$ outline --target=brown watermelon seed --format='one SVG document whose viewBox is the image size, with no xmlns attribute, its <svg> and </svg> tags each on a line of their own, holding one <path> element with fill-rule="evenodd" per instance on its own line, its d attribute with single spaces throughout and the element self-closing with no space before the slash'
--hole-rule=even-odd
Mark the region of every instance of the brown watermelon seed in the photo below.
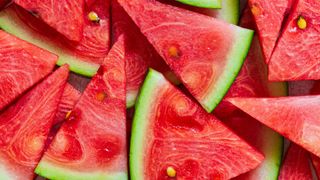
<svg viewBox="0 0 320 180">
<path fill-rule="evenodd" d="M 181 55 L 180 51 L 179 50 L 176 46 L 170 46 L 168 50 L 169 57 L 175 58 L 179 58 Z"/>
<path fill-rule="evenodd" d="M 96 98 L 97 100 L 102 102 L 106 97 L 107 96 L 105 92 L 100 92 L 96 94 Z"/>
</svg>

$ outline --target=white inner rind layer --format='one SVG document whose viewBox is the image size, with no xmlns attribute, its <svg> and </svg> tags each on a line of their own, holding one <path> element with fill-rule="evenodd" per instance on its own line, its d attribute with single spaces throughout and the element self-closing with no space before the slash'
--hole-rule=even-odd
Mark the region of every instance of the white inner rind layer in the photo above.
<svg viewBox="0 0 320 180">
<path fill-rule="evenodd" d="M 70 180 L 74 179 L 79 180 L 127 180 L 128 178 L 128 174 L 124 172 L 107 172 L 102 170 L 100 171 L 95 171 L 85 172 L 66 169 L 67 168 L 57 166 L 57 165 L 47 161 L 43 159 L 38 165 L 35 171 L 35 173 L 41 176 L 54 180 Z"/>
<path fill-rule="evenodd" d="M 90 77 L 94 75 L 97 71 L 100 65 L 84 61 L 82 58 L 74 56 L 71 51 L 64 49 L 59 47 L 39 33 L 36 32 L 29 27 L 23 22 L 21 20 L 17 15 L 12 8 L 8 8 L 1 11 L 0 14 L 0 28 L 13 35 L 28 42 L 47 50 L 59 56 L 58 60 L 57 65 L 69 64 L 70 70 L 78 74 Z"/>
</svg>

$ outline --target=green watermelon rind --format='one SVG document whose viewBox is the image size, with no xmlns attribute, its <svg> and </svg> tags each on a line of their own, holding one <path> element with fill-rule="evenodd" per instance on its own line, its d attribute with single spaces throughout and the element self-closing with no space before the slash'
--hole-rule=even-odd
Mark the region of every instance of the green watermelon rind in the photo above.
<svg viewBox="0 0 320 180">
<path fill-rule="evenodd" d="M 176 0 L 176 1 L 186 4 L 197 7 L 206 8 L 212 8 L 216 9 L 217 8 L 221 8 L 222 6 L 222 1 L 224 0 Z"/>
<path fill-rule="evenodd" d="M 232 24 L 236 25 L 239 23 L 240 13 L 240 1 L 238 0 L 223 0 L 222 3 L 222 8 L 218 10 L 215 18 L 220 19 Z"/>
<path fill-rule="evenodd" d="M 98 64 L 88 62 L 79 57 L 75 57 L 72 53 L 61 48 L 46 40 L 41 38 L 41 35 L 37 33 L 30 29 L 27 25 L 22 22 L 16 14 L 10 7 L 6 9 L 1 11 L 0 14 L 0 28 L 9 33 L 19 38 L 36 45 L 53 53 L 58 55 L 59 57 L 57 64 L 60 66 L 64 64 L 69 64 L 70 70 L 78 74 L 83 75 L 88 77 L 92 77 L 97 71 L 100 65 Z"/>
<path fill-rule="evenodd" d="M 215 108 L 221 101 L 228 91 L 238 74 L 239 73 L 249 51 L 253 37 L 254 31 L 247 29 L 238 27 L 234 29 L 234 35 L 235 39 L 228 55 L 227 55 L 225 68 L 213 87 L 211 89 L 204 97 L 200 102 L 203 108 L 208 112 L 212 112 Z"/>
<path fill-rule="evenodd" d="M 72 179 L 83 180 L 107 180 L 105 179 L 112 180 L 127 180 L 128 178 L 128 174 L 124 172 L 112 172 L 98 171 L 94 172 L 94 171 L 87 172 L 65 169 L 67 168 L 60 167 L 48 161 L 43 159 L 43 161 L 42 159 L 36 168 L 35 171 L 36 175 L 37 174 L 44 177 L 48 177 L 53 180 L 68 180 Z"/>
<path fill-rule="evenodd" d="M 143 165 L 145 153 L 143 148 L 144 144 L 144 139 L 146 136 L 149 125 L 148 118 L 153 101 L 152 97 L 156 97 L 158 92 L 160 88 L 163 84 L 167 83 L 163 75 L 160 73 L 150 68 L 149 71 L 144 82 L 139 95 L 137 99 L 135 107 L 135 111 L 133 120 L 131 138 L 130 147 L 129 162 L 130 172 L 130 176 L 132 180 L 137 180 L 144 179 L 143 174 L 144 170 Z"/>
</svg>

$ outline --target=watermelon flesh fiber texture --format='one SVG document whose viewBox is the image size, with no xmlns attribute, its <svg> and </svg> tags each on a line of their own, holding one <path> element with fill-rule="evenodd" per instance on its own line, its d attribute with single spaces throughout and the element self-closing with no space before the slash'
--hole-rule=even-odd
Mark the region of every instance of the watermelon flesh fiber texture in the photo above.
<svg viewBox="0 0 320 180">
<path fill-rule="evenodd" d="M 47 178 L 64 180 L 73 179 L 81 180 L 98 179 L 127 179 L 127 161 L 126 128 L 126 124 L 125 87 L 125 74 L 124 49 L 124 38 L 119 38 L 118 42 L 114 45 L 108 56 L 96 75 L 92 79 L 78 102 L 73 109 L 69 117 L 60 129 L 42 158 L 35 171 L 38 174 Z"/>
<path fill-rule="evenodd" d="M 158 2 L 154 1 L 138 0 L 119 0 L 120 5 L 123 7 L 150 42 L 190 92 L 208 112 L 211 112 L 221 100 L 231 85 L 240 69 L 249 49 L 253 34 L 252 31 L 234 26 L 207 16 L 185 10 Z"/>
<path fill-rule="evenodd" d="M 1 110 L 36 83 L 42 79 L 50 73 L 53 69 L 58 58 L 57 56 L 13 36 L 1 30 L 0 31 L 0 61 L 1 59 L 0 69 L 1 73 L 0 74 L 0 108 Z"/>
<path fill-rule="evenodd" d="M 280 135 L 239 110 L 231 104 L 223 100 L 221 104 L 218 105 L 214 112 L 215 115 L 220 119 L 231 129 L 238 135 L 251 145 L 264 154 L 265 158 L 263 162 L 255 169 L 234 178 L 238 180 L 275 179 L 278 177 L 282 155 L 283 145 L 283 139 Z M 270 84 L 267 79 L 267 67 L 264 62 L 264 60 L 257 35 L 255 35 L 248 55 L 240 72 L 227 94 L 224 98 L 233 97 L 260 97 L 278 95 L 273 91 L 276 89 L 277 93 L 281 93 L 282 95 L 286 95 L 286 89 L 284 83 Z M 255 26 L 252 15 L 249 8 L 246 8 L 241 19 L 241 26 L 246 28 L 255 29 Z M 277 87 L 273 89 L 269 89 L 272 85 Z"/>
<path fill-rule="evenodd" d="M 163 75 L 151 69 L 148 74 L 137 101 L 133 123 L 130 152 L 130 171 L 132 179 L 170 179 L 165 170 L 170 166 L 176 170 L 177 178 L 186 179 L 190 178 L 195 179 L 227 179 L 231 178 L 255 168 L 263 160 L 263 156 L 247 144 L 227 128 L 217 119 L 212 115 L 205 112 L 200 106 L 177 89 L 165 79 Z"/>
<path fill-rule="evenodd" d="M 318 106 L 320 102 L 320 98 L 319 94 L 314 96 L 283 97 L 277 98 L 230 98 L 227 100 L 236 106 L 243 111 L 247 113 L 254 118 L 259 121 L 278 132 L 288 139 L 304 148 L 318 156 L 320 156 L 320 138 L 319 129 L 320 127 L 318 117 L 320 114 Z"/>
<path fill-rule="evenodd" d="M 320 29 L 320 2 L 317 0 L 298 0 L 296 5 L 289 15 L 288 21 L 282 35 L 272 56 L 269 65 L 269 79 L 273 81 L 282 81 L 305 80 L 315 80 L 320 79 L 320 72 L 319 74 L 320 64 L 319 62 L 320 58 L 320 36 L 318 36 Z M 306 23 L 306 29 L 301 29 L 298 25 L 299 18 L 303 18 Z"/>
<path fill-rule="evenodd" d="M 169 75 L 171 74 L 170 69 L 148 41 L 141 33 L 139 29 L 124 10 L 119 4 L 116 0 L 112 0 L 112 20 L 113 38 L 115 42 L 124 33 L 126 37 L 126 51 L 125 55 L 126 67 L 126 76 L 128 77 L 126 86 L 127 92 L 127 107 L 132 107 L 134 104 L 140 88 L 144 80 L 146 74 L 149 67 L 151 67 Z"/>
<path fill-rule="evenodd" d="M 66 65 L 57 70 L 51 75 L 35 87 L 29 91 L 7 109 L 1 112 L 0 117 L 0 163 L 0 179 L 16 180 L 27 179 L 32 180 L 34 177 L 34 170 L 41 157 L 45 143 L 48 134 L 55 116 L 56 111 L 68 76 L 68 66 Z"/>
<path fill-rule="evenodd" d="M 310 165 L 309 160 L 309 153 L 302 148 L 295 144 L 291 143 L 289 147 L 281 168 L 280 174 L 278 179 L 281 180 L 295 179 L 300 180 L 312 180 L 312 174 Z"/>
<path fill-rule="evenodd" d="M 70 40 L 73 41 L 79 42 L 83 37 L 84 21 L 82 17 L 84 13 L 83 10 L 84 4 L 84 0 L 60 0 L 56 1 L 48 0 L 14 0 L 14 2 L 25 9 L 34 14 L 60 33 Z"/>
<path fill-rule="evenodd" d="M 292 4 L 292 0 L 271 0 L 267 1 L 263 0 L 249 0 L 249 5 L 254 16 L 259 36 L 260 41 L 262 48 L 264 56 L 265 62 L 268 63 L 271 57 L 273 50 L 276 46 L 277 40 L 281 33 L 282 25 L 288 12 L 290 9 Z"/>
</svg>

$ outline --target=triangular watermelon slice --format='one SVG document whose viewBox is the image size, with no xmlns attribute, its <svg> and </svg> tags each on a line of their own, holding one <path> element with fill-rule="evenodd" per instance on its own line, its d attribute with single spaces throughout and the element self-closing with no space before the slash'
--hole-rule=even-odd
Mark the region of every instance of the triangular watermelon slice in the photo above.
<svg viewBox="0 0 320 180">
<path fill-rule="evenodd" d="M 290 14 L 287 24 L 272 56 L 269 65 L 269 79 L 273 81 L 281 81 L 304 80 L 313 80 L 320 79 L 320 71 L 319 73 L 320 65 L 320 38 L 319 34 L 320 30 L 320 0 L 298 0 L 296 7 Z"/>
<path fill-rule="evenodd" d="M 264 179 L 268 176 L 268 179 L 277 179 L 279 173 L 281 160 L 282 160 L 283 144 L 283 139 L 280 135 L 244 113 L 239 111 L 235 106 L 223 100 L 214 111 L 216 116 L 220 119 L 239 136 L 262 153 L 264 154 L 265 158 L 263 162 L 258 167 L 251 171 L 238 176 L 233 180 L 251 180 Z M 248 55 L 240 72 L 227 94 L 226 97 L 265 97 L 279 95 L 286 95 L 286 88 L 285 83 L 272 84 L 268 82 L 267 75 L 267 67 L 264 60 L 257 35 L 255 35 Z M 241 19 L 241 26 L 254 29 L 255 24 L 249 8 L 246 8 Z"/>
<path fill-rule="evenodd" d="M 126 85 L 127 93 L 126 99 L 127 107 L 132 107 L 134 104 L 140 88 L 144 80 L 149 67 L 151 67 L 168 74 L 169 76 L 171 71 L 164 61 L 148 41 L 145 36 L 141 33 L 139 29 L 124 10 L 119 4 L 116 0 L 112 0 L 112 21 L 113 37 L 113 41 L 117 41 L 117 40 L 122 34 L 126 35 L 126 49 L 125 56 L 126 66 L 127 86 Z"/>
<path fill-rule="evenodd" d="M 0 30 L 0 88 L 0 110 L 2 109 L 24 92 L 40 80 L 49 74 L 53 69 L 58 58 L 57 56 L 49 52 L 39 48 L 22 40 L 15 37 Z"/>
<path fill-rule="evenodd" d="M 168 179 L 172 177 L 179 179 L 229 179 L 243 173 L 255 168 L 263 160 L 263 156 L 223 125 L 218 119 L 204 111 L 200 106 L 177 89 L 165 79 L 163 75 L 156 71 L 151 69 L 148 74 L 145 81 L 137 101 L 132 128 L 132 132 L 130 148 L 130 173 L 132 179 L 150 179 L 147 177 L 152 177 L 155 179 Z"/>
<path fill-rule="evenodd" d="M 221 100 L 231 85 L 240 69 L 249 49 L 253 34 L 251 30 L 244 29 L 215 19 L 210 17 L 158 2 L 145 0 L 117 0 L 130 16 L 158 52 L 164 59 L 169 66 L 180 79 L 190 92 L 208 112 L 211 112 Z"/>
<path fill-rule="evenodd" d="M 274 48 L 275 48 L 277 40 L 280 35 L 283 22 L 287 14 L 291 7 L 293 0 L 249 0 L 249 4 L 254 17 L 256 23 L 263 52 L 264 56 L 265 62 L 268 63 L 271 57 Z"/>
<path fill-rule="evenodd" d="M 59 69 L 19 99 L 7 109 L 1 112 L 0 117 L 0 178 L 4 180 L 18 180 L 25 179 L 32 180 L 34 176 L 34 170 L 41 157 L 49 131 L 53 122 L 60 98 L 63 92 L 64 87 L 68 77 L 68 66 L 66 65 Z"/>
<path fill-rule="evenodd" d="M 291 97 L 269 98 L 230 98 L 227 100 L 257 120 L 268 126 L 302 147 L 320 157 L 320 121 L 318 117 L 320 116 L 319 106 L 320 100 L 320 95 L 314 96 L 303 96 Z"/>
<path fill-rule="evenodd" d="M 72 110 L 74 106 L 79 99 L 81 95 L 81 93 L 68 83 L 67 83 L 63 92 L 60 103 L 59 102 L 58 108 L 54 122 L 54 124 L 57 124 L 63 121 L 68 113 Z"/>
<path fill-rule="evenodd" d="M 278 179 L 281 180 L 287 180 L 291 179 L 302 180 L 312 180 L 312 174 L 310 165 L 309 160 L 309 153 L 302 148 L 295 144 L 291 143 L 288 149 L 284 160 L 281 169 L 280 174 Z"/>
<path fill-rule="evenodd" d="M 114 45 L 104 63 L 87 87 L 80 99 L 73 109 L 70 115 L 58 132 L 40 162 L 35 171 L 39 175 L 52 179 L 127 179 L 127 159 L 126 126 L 125 83 L 124 41 L 123 38 L 119 38 L 118 42 Z"/>
<path fill-rule="evenodd" d="M 50 26 L 55 29 L 60 33 L 70 40 L 79 42 L 83 37 L 84 19 L 83 21 L 84 9 L 84 0 L 61 0 L 57 1 L 47 0 L 14 0 L 14 2 L 24 8 L 30 12 L 35 16 L 40 18 Z"/>
</svg>

